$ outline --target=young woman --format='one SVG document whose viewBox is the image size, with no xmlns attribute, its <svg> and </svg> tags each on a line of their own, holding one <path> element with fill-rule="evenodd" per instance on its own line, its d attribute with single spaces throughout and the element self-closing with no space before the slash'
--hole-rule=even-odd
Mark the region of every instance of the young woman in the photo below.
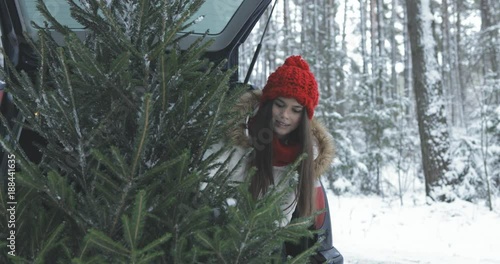
<svg viewBox="0 0 500 264">
<path fill-rule="evenodd" d="M 290 166 L 303 153 L 307 153 L 307 157 L 300 162 L 297 169 L 298 177 L 295 191 L 290 193 L 282 204 L 284 218 L 280 225 L 284 226 L 290 222 L 292 216 L 310 216 L 317 210 L 323 210 L 327 204 L 319 178 L 331 164 L 333 157 L 333 145 L 331 136 L 322 125 L 313 118 L 315 108 L 318 104 L 319 95 L 317 82 L 306 61 L 299 56 L 291 56 L 285 60 L 284 64 L 269 76 L 266 84 L 262 91 L 256 90 L 244 94 L 235 107 L 243 115 L 248 114 L 244 122 L 234 128 L 230 133 L 231 142 L 236 147 L 236 154 L 232 165 L 251 149 L 251 153 L 233 175 L 232 181 L 243 182 L 248 174 L 248 169 L 253 167 L 257 169 L 250 182 L 250 191 L 255 200 L 272 190 L 282 190 L 289 185 L 289 181 L 283 179 Z M 325 241 L 329 243 L 319 249 L 328 251 L 332 248 L 329 215 L 323 213 L 317 217 L 314 225 L 316 229 L 328 229 L 329 237 Z M 309 246 L 297 246 L 289 245 L 286 250 L 288 255 L 296 255 Z"/>
</svg>

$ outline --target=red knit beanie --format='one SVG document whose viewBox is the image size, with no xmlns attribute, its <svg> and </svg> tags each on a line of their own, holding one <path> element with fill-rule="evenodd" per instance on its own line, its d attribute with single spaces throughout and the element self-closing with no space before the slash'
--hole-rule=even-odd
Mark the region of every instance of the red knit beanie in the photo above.
<svg viewBox="0 0 500 264">
<path fill-rule="evenodd" d="M 293 97 L 299 103 L 306 108 L 309 119 L 312 119 L 316 105 L 317 107 L 319 94 L 317 83 L 313 74 L 310 70 L 308 63 L 299 56 L 291 56 L 286 59 L 284 64 L 276 69 L 268 78 L 266 85 L 263 89 L 263 93 L 260 100 L 261 104 L 269 100 L 273 100 L 278 97 Z"/>
</svg>

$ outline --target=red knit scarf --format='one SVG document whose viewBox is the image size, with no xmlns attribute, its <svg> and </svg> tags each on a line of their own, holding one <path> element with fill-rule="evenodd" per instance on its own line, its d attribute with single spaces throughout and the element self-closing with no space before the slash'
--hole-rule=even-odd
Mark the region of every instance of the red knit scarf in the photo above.
<svg viewBox="0 0 500 264">
<path fill-rule="evenodd" d="M 281 142 L 278 137 L 274 133 L 272 145 L 273 143 L 273 166 L 277 166 L 280 167 L 285 166 L 294 162 L 298 156 L 300 151 L 300 144 L 296 143 L 286 145 Z"/>
</svg>

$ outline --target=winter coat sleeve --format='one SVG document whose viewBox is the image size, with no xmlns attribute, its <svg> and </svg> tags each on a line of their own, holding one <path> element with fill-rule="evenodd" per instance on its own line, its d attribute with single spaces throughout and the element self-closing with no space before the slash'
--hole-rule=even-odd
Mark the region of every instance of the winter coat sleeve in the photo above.
<svg viewBox="0 0 500 264">
<path fill-rule="evenodd" d="M 225 151 L 213 162 L 216 163 L 222 164 L 228 160 L 226 169 L 232 172 L 229 180 L 229 184 L 236 185 L 244 182 L 248 174 L 249 166 L 246 158 L 248 153 L 248 149 L 236 146 L 234 146 Z M 296 207 L 296 192 L 291 191 L 285 195 L 280 206 L 284 216 L 279 225 L 284 228 L 291 220 L 292 215 Z M 276 190 L 283 191 L 286 186 L 287 182 L 280 182 L 283 176 L 286 172 L 286 167 L 282 168 L 274 169 L 276 186 Z M 221 150 L 224 146 L 222 143 L 211 146 L 207 152 L 205 158 L 214 153 Z M 210 169 L 209 174 L 210 178 L 214 176 L 219 168 Z"/>
<path fill-rule="evenodd" d="M 297 203 L 296 200 L 296 193 L 292 191 L 287 194 L 281 206 L 281 209 L 284 215 L 284 217 L 281 222 L 279 226 L 283 227 L 289 224 L 292 218 L 292 216 L 296 208 Z"/>
<path fill-rule="evenodd" d="M 285 167 L 274 167 L 273 171 L 275 179 L 275 191 L 285 191 L 285 188 L 292 187 L 292 189 L 287 192 L 282 201 L 280 207 L 283 214 L 283 218 L 281 222 L 280 221 L 280 226 L 283 227 L 290 223 L 293 214 L 296 208 L 297 204 L 297 195 L 296 191 L 294 187 L 294 182 L 297 182 L 298 175 L 294 176 L 295 179 L 284 178 L 290 168 L 287 166 Z"/>
<path fill-rule="evenodd" d="M 210 178 L 214 177 L 218 170 L 222 169 L 227 169 L 228 171 L 232 171 L 230 179 L 230 183 L 237 184 L 244 181 L 247 168 L 245 160 L 241 160 L 246 157 L 247 151 L 246 149 L 239 147 L 233 147 L 228 148 L 220 153 L 211 163 L 212 165 L 218 164 L 222 164 L 226 163 L 226 166 L 223 168 L 220 166 L 213 166 L 208 172 Z M 212 155 L 222 150 L 226 146 L 224 142 L 220 142 L 209 147 L 205 153 L 203 159 L 208 159 Z M 202 183 L 201 189 L 203 190 L 206 183 Z"/>
</svg>

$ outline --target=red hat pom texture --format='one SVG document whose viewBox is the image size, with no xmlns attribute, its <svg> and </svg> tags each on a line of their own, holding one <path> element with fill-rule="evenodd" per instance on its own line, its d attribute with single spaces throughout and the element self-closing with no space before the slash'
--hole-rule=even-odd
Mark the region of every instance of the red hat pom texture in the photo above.
<svg viewBox="0 0 500 264">
<path fill-rule="evenodd" d="M 263 93 L 261 99 L 261 104 L 269 100 L 273 100 L 279 97 L 295 98 L 298 102 L 306 108 L 309 119 L 312 119 L 314 114 L 314 110 L 318 103 L 319 97 L 318 86 L 314 76 L 307 62 L 299 56 L 291 56 L 286 59 L 284 64 L 276 69 L 268 78 L 266 85 L 263 89 Z"/>
</svg>

